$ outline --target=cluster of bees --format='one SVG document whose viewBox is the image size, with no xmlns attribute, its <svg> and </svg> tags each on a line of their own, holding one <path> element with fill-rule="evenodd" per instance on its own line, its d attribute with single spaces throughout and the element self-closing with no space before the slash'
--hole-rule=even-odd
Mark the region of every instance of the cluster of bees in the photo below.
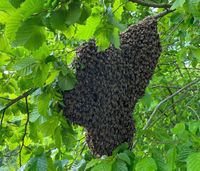
<svg viewBox="0 0 200 171">
<path fill-rule="evenodd" d="M 132 25 L 124 32 L 120 34 L 120 49 L 115 48 L 112 44 L 105 52 L 99 52 L 94 40 L 91 40 L 78 48 L 77 53 L 77 58 L 74 62 L 74 66 L 76 70 L 76 74 L 78 82 L 76 86 L 73 90 L 64 92 L 63 94 L 65 106 L 64 111 L 65 116 L 72 122 L 86 128 L 86 141 L 93 154 L 98 156 L 107 155 L 111 155 L 113 150 L 122 143 L 126 142 L 131 146 L 135 130 L 132 115 L 134 107 L 140 97 L 141 98 L 144 94 L 145 90 L 152 76 L 161 52 L 161 47 L 159 37 L 157 30 L 157 21 L 152 17 L 148 17 L 136 25 Z"/>
</svg>

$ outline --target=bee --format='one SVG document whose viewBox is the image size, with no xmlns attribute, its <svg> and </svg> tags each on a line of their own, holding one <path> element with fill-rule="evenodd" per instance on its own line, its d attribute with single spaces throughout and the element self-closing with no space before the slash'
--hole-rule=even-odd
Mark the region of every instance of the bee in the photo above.
<svg viewBox="0 0 200 171">
<path fill-rule="evenodd" d="M 140 97 L 141 98 L 144 94 L 145 90 L 152 76 L 162 50 L 160 43 L 159 36 L 157 32 L 157 23 L 155 19 L 148 17 L 141 22 L 135 25 L 131 25 L 126 31 L 120 34 L 120 49 L 115 48 L 112 44 L 111 46 L 103 52 L 99 52 L 94 39 L 80 46 L 77 50 L 77 57 L 72 65 L 76 69 L 77 84 L 73 90 L 63 92 L 63 98 L 65 106 L 63 109 L 64 111 L 64 115 L 72 122 L 86 128 L 86 141 L 93 154 L 97 156 L 107 155 L 111 155 L 113 150 L 121 143 L 126 142 L 131 146 L 135 130 L 132 114 L 134 107 Z"/>
</svg>

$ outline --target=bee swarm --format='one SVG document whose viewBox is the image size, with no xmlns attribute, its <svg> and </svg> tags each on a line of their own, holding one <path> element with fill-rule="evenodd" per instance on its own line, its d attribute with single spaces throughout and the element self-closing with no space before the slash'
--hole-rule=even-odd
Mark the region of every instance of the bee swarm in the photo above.
<svg viewBox="0 0 200 171">
<path fill-rule="evenodd" d="M 88 146 L 92 150 L 93 154 L 100 156 L 105 155 L 111 155 L 113 150 L 121 143 L 126 142 L 131 146 L 135 130 L 132 115 L 133 109 L 139 98 L 143 96 L 146 88 L 152 76 L 161 52 L 161 47 L 158 33 L 157 32 L 157 21 L 152 17 L 148 17 L 141 22 L 135 25 L 131 25 L 126 31 L 120 34 L 120 38 L 121 44 L 119 50 L 111 45 L 108 49 L 103 52 L 98 52 L 94 41 L 92 40 L 82 45 L 77 51 L 78 58 L 75 62 L 75 66 L 78 83 L 74 89 L 70 91 L 65 91 L 63 94 L 65 106 L 64 111 L 65 116 L 72 122 L 85 127 L 87 131 L 86 137 Z"/>
</svg>

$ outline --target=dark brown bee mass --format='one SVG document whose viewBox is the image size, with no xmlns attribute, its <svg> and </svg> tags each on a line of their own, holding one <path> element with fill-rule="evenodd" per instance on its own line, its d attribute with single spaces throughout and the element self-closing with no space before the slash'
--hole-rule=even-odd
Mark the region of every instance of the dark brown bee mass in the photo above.
<svg viewBox="0 0 200 171">
<path fill-rule="evenodd" d="M 78 60 L 76 58 L 75 65 L 78 83 L 74 89 L 63 93 L 65 106 L 64 115 L 72 122 L 85 127 L 87 131 L 87 142 L 89 147 L 95 155 L 111 155 L 114 148 L 123 142 L 127 142 L 131 145 L 134 133 L 134 123 L 132 117 L 132 113 L 135 105 L 139 98 L 143 96 L 146 88 L 152 76 L 161 52 L 161 47 L 157 30 L 157 22 L 153 17 L 149 17 L 136 25 L 130 26 L 125 32 L 121 33 L 120 38 L 121 42 L 120 49 L 116 49 L 111 45 L 105 52 L 98 52 L 94 41 L 92 40 L 82 45 L 77 51 Z"/>
</svg>

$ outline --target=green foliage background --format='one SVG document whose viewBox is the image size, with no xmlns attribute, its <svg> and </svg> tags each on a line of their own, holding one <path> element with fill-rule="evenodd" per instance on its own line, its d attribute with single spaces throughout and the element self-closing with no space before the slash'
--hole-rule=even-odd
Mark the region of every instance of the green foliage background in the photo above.
<svg viewBox="0 0 200 171">
<path fill-rule="evenodd" d="M 71 124 L 63 116 L 59 108 L 62 102 L 61 90 L 71 90 L 76 83 L 75 73 L 71 67 L 71 63 L 75 57 L 76 48 L 83 42 L 95 37 L 99 50 L 105 50 L 112 43 L 119 49 L 119 32 L 123 31 L 130 25 L 138 22 L 146 16 L 152 16 L 164 10 L 163 8 L 153 8 L 126 0 L 0 0 L 0 126 L 0 170 L 6 171 L 19 170 L 34 171 L 59 170 L 124 171 L 132 170 L 139 171 L 168 171 L 179 170 L 198 171 L 200 164 L 200 65 L 200 0 L 140 0 L 152 4 L 170 4 L 174 11 L 159 20 L 158 25 L 163 51 L 154 75 L 146 91 L 145 95 L 136 106 L 133 117 L 136 125 L 136 133 L 133 144 L 133 149 L 127 149 L 127 145 L 123 144 L 114 151 L 112 156 L 99 158 L 93 157 L 85 144 L 84 128 Z"/>
</svg>

